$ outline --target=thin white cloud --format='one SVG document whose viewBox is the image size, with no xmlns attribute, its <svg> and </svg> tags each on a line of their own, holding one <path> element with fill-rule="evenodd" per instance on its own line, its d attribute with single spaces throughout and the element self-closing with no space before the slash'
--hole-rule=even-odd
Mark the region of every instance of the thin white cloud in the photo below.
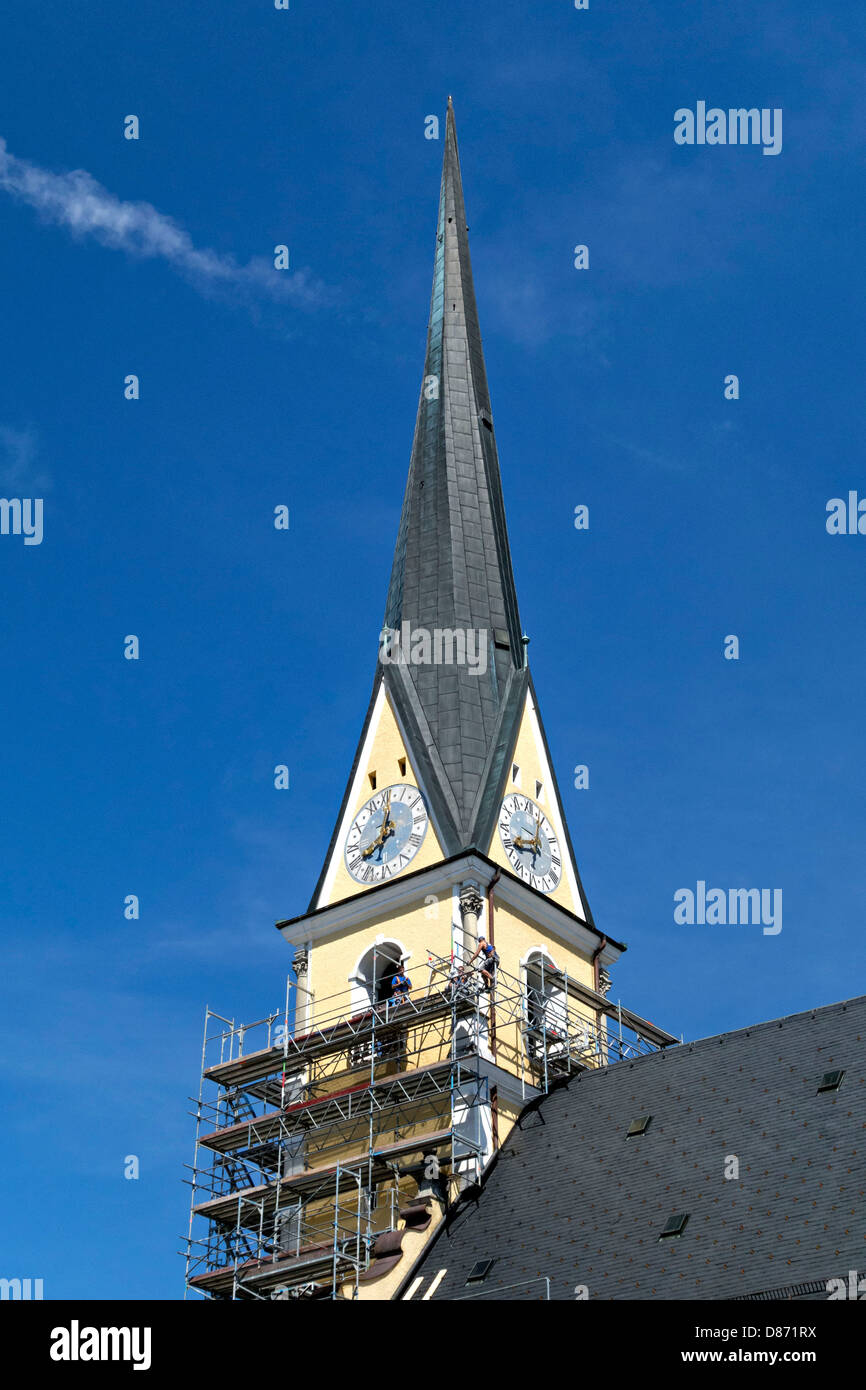
<svg viewBox="0 0 866 1390">
<path fill-rule="evenodd" d="M 666 454 L 640 446 L 630 441 L 610 435 L 602 436 L 609 445 L 622 450 L 638 461 L 666 471 L 683 472 L 688 471 L 685 465 Z"/>
<path fill-rule="evenodd" d="M 104 246 L 143 259 L 162 259 L 203 292 L 219 291 L 251 298 L 261 298 L 313 309 L 330 298 L 330 292 L 307 271 L 277 271 L 268 257 L 255 257 L 242 266 L 229 256 L 207 248 L 197 249 L 187 231 L 147 202 L 121 201 L 83 169 L 57 174 L 10 154 L 4 139 L 0 136 L 0 187 L 15 199 L 35 209 L 44 220 L 66 227 L 76 238 L 92 238 Z"/>
</svg>

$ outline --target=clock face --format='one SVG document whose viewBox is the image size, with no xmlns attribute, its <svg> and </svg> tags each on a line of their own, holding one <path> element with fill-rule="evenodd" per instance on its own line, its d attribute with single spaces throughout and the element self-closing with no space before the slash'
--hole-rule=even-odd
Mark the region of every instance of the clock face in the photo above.
<svg viewBox="0 0 866 1390">
<path fill-rule="evenodd" d="M 522 794 L 514 793 L 504 798 L 499 817 L 499 832 L 507 856 L 516 873 L 534 888 L 547 893 L 553 891 L 560 881 L 562 872 L 562 856 L 558 840 L 548 819 L 534 801 Z"/>
<path fill-rule="evenodd" d="M 418 788 L 407 784 L 396 784 L 376 792 L 360 810 L 347 833 L 344 855 L 348 871 L 359 883 L 368 884 L 380 882 L 401 872 L 412 860 L 423 842 L 428 823 L 426 806 Z"/>
</svg>

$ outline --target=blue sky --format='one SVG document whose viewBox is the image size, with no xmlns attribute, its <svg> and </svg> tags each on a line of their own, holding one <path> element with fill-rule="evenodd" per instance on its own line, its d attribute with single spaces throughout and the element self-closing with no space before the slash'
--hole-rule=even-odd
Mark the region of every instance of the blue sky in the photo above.
<svg viewBox="0 0 866 1390">
<path fill-rule="evenodd" d="M 3 1276 L 44 1277 L 46 1297 L 179 1297 L 193 1131 L 186 1098 L 196 1089 L 204 1005 L 250 1020 L 280 1006 L 290 954 L 272 924 L 305 909 L 325 852 L 368 699 L 422 372 L 442 143 L 424 139 L 424 120 L 454 95 L 475 274 L 523 625 L 585 886 L 600 928 L 629 944 L 613 994 L 678 1034 L 700 1037 L 864 992 L 864 536 L 827 536 L 826 501 L 866 487 L 862 458 L 864 19 L 848 6 L 665 3 L 575 11 L 569 0 L 309 5 L 278 13 L 264 0 L 92 2 L 86 7 L 11 4 L 0 51 L 0 288 L 4 319 L 0 409 L 0 493 L 45 499 L 43 544 L 0 535 L 2 596 L 4 1059 Z M 784 890 L 784 930 L 675 925 L 672 894 L 699 881 Z M 696 103 L 783 108 L 784 149 L 675 146 L 673 111 Z M 283 277 L 265 268 L 276 243 L 289 244 L 293 270 Z M 140 635 L 141 660 L 123 660 L 125 634 Z M 272 529 L 273 507 L 290 506 L 290 532 Z M 140 1156 L 140 1181 L 122 1179 L 124 1155 Z M 589 765 L 590 790 L 574 791 L 570 769 Z M 590 246 L 590 271 L 573 269 L 574 244 Z M 291 791 L 273 789 L 276 763 L 290 766 Z M 141 400 L 122 398 L 128 372 L 141 376 Z M 726 634 L 740 636 L 740 661 L 722 659 Z M 140 116 L 141 139 L 121 138 L 126 114 Z M 126 894 L 140 895 L 140 921 L 123 919 Z M 590 506 L 590 530 L 574 531 L 576 504 Z M 722 398 L 730 372 L 740 376 L 740 400 Z"/>
</svg>

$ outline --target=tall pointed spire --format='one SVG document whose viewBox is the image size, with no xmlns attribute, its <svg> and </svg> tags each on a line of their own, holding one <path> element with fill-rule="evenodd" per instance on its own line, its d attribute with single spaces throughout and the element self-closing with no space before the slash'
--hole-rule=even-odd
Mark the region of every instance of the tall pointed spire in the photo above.
<svg viewBox="0 0 866 1390">
<path fill-rule="evenodd" d="M 385 678 L 399 714 L 415 735 L 413 744 L 426 750 L 426 779 L 436 802 L 449 853 L 482 841 L 492 825 L 503 772 L 526 685 L 526 661 L 509 549 L 498 458 L 473 284 L 453 106 L 449 96 L 432 294 L 424 372 L 409 472 L 385 614 L 387 630 L 458 630 L 482 643 L 484 672 L 465 664 L 386 664 Z"/>
</svg>

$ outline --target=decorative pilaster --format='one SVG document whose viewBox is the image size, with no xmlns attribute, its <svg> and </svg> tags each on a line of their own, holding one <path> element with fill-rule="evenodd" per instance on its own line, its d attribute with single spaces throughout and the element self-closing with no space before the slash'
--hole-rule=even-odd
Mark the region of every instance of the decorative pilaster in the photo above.
<svg viewBox="0 0 866 1390">
<path fill-rule="evenodd" d="M 478 923 L 484 904 L 484 900 L 477 882 L 469 880 L 463 883 L 460 890 L 459 903 L 463 929 L 463 946 L 464 958 L 468 958 L 475 950 L 478 940 Z"/>
<path fill-rule="evenodd" d="M 309 948 L 296 948 L 291 967 L 297 981 L 296 990 L 296 1020 L 295 1025 L 296 1031 L 301 1033 L 307 1031 L 312 1021 L 312 997 L 307 984 L 307 979 L 309 968 Z"/>
</svg>

